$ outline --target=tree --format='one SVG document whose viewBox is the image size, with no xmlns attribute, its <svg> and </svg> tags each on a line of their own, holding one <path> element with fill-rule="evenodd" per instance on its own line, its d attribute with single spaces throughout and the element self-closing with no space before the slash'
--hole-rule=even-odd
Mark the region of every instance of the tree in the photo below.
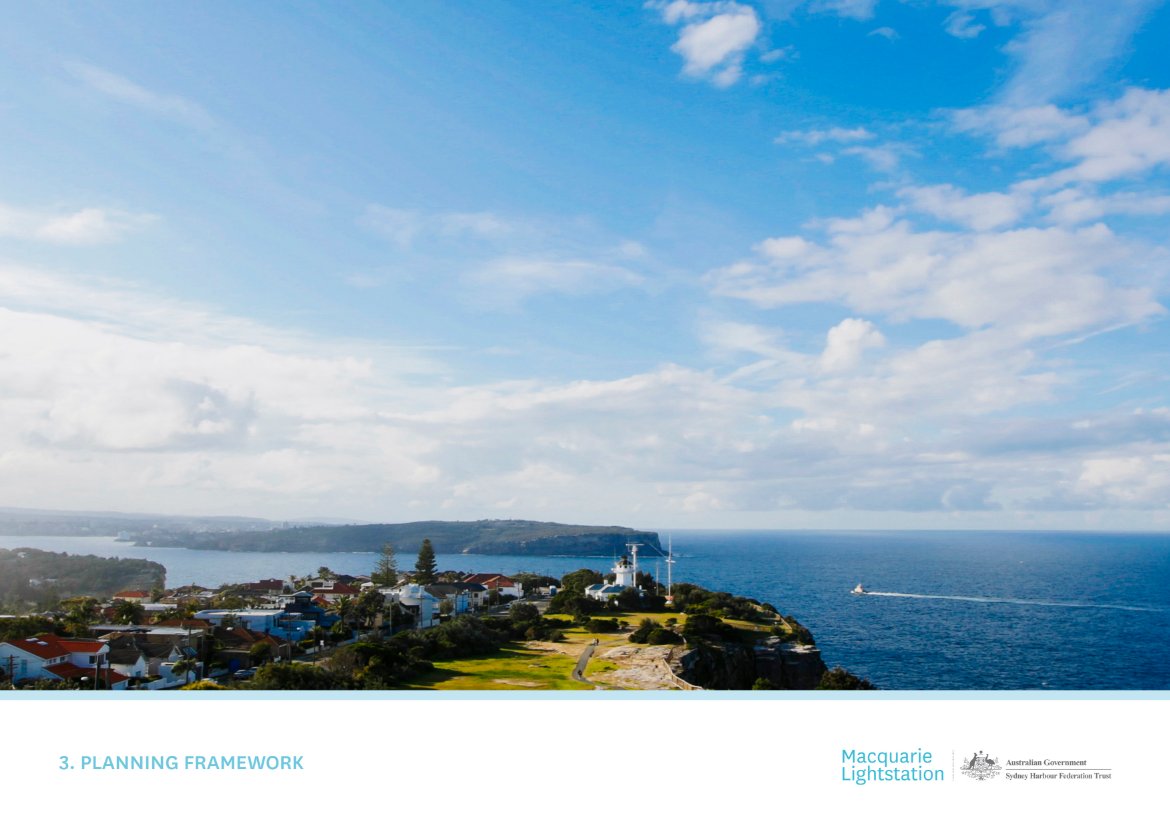
<svg viewBox="0 0 1170 828">
<path fill-rule="evenodd" d="M 114 612 L 113 617 L 116 624 L 133 625 L 141 624 L 144 620 L 145 612 L 141 604 L 133 601 L 117 601 L 114 605 Z"/>
<path fill-rule="evenodd" d="M 96 598 L 85 596 L 67 599 L 61 603 L 66 610 L 66 616 L 64 620 L 65 629 L 72 635 L 79 636 L 88 634 L 90 628 L 97 620 L 99 616 L 98 610 L 99 604 Z"/>
<path fill-rule="evenodd" d="M 261 640 L 250 646 L 249 655 L 253 664 L 262 664 L 270 660 L 272 653 L 272 647 L 270 642 Z"/>
<path fill-rule="evenodd" d="M 420 548 L 418 558 L 415 565 L 414 582 L 423 585 L 434 583 L 437 575 L 437 568 L 434 549 L 429 539 L 424 539 Z"/>
<path fill-rule="evenodd" d="M 317 666 L 292 662 L 285 663 L 269 663 L 258 669 L 250 684 L 251 689 L 270 690 L 322 690 L 343 687 L 342 683 L 330 672 Z"/>
<path fill-rule="evenodd" d="M 349 595 L 343 595 L 334 602 L 333 607 L 343 623 L 348 624 L 355 619 L 356 612 L 356 606 L 354 601 Z"/>
<path fill-rule="evenodd" d="M 515 603 L 510 607 L 509 612 L 510 619 L 514 622 L 532 622 L 540 619 L 540 613 L 535 605 L 528 603 Z"/>
<path fill-rule="evenodd" d="M 385 596 L 376 589 L 366 589 L 360 594 L 355 603 L 355 615 L 360 625 L 365 628 L 369 628 L 373 626 L 379 614 L 385 610 Z"/>
<path fill-rule="evenodd" d="M 391 543 L 386 543 L 380 553 L 371 577 L 372 581 L 379 586 L 392 587 L 397 584 L 398 576 L 395 552 Z"/>
<path fill-rule="evenodd" d="M 192 657 L 188 655 L 184 655 L 175 661 L 172 667 L 172 672 L 184 676 L 184 683 L 191 682 L 191 674 L 197 670 L 198 666 L 198 662 Z"/>
</svg>

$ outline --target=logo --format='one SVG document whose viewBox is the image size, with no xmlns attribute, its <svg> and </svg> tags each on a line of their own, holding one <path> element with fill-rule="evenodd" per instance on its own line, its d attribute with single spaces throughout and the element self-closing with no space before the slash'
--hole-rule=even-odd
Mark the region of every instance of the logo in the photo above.
<svg viewBox="0 0 1170 828">
<path fill-rule="evenodd" d="M 964 759 L 960 769 L 962 774 L 970 778 L 976 779 L 981 781 L 998 776 L 1001 772 L 1002 768 L 997 759 L 991 758 L 988 754 L 978 751 L 972 756 Z"/>
</svg>

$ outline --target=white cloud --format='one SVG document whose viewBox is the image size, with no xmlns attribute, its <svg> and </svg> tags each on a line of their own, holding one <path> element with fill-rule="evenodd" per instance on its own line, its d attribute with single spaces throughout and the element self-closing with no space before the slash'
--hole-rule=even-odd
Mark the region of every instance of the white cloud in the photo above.
<svg viewBox="0 0 1170 828">
<path fill-rule="evenodd" d="M 812 13 L 825 13 L 856 20 L 867 20 L 873 17 L 878 0 L 813 0 L 809 8 Z"/>
<path fill-rule="evenodd" d="M 790 351 L 785 331 L 729 319 L 707 320 L 701 336 L 724 360 L 743 355 L 756 370 L 725 374 L 672 365 L 600 380 L 546 381 L 537 379 L 456 385 L 441 379 L 442 365 L 410 350 L 351 340 L 326 340 L 269 328 L 94 280 L 0 269 L 0 500 L 32 504 L 190 512 L 245 512 L 277 517 L 326 512 L 369 519 L 476 516 L 507 511 L 539 518 L 632 523 L 698 513 L 708 520 L 738 522 L 741 510 L 979 511 L 1018 499 L 1038 482 L 1133 505 L 1160 492 L 1132 493 L 1139 473 L 1123 466 L 1081 465 L 1083 459 L 1138 456 L 1125 447 L 1165 438 L 1170 426 L 1121 427 L 1109 419 L 1075 431 L 1085 448 L 1031 465 L 998 461 L 994 448 L 977 449 L 991 423 L 971 418 L 1047 401 L 1068 381 L 996 330 L 979 330 L 951 339 L 894 348 L 868 319 L 846 318 L 827 332 L 823 350 L 802 354 Z M 777 240 L 760 246 L 778 261 L 818 255 L 825 248 Z M 887 215 L 832 224 L 835 233 L 874 234 L 896 226 Z"/>
<path fill-rule="evenodd" d="M 155 217 L 148 214 L 136 214 L 121 210 L 90 207 L 61 212 L 39 211 L 20 208 L 0 203 L 0 237 L 4 237 L 66 245 L 88 245 L 114 242 L 126 235 L 153 222 Z"/>
<path fill-rule="evenodd" d="M 952 13 L 946 20 L 944 26 L 948 34 L 961 39 L 970 39 L 976 37 L 987 28 L 976 21 L 974 15 L 968 12 L 959 10 Z"/>
<path fill-rule="evenodd" d="M 954 127 L 960 131 L 993 136 L 998 146 L 1005 149 L 1040 145 L 1058 161 L 1069 165 L 1065 168 L 1027 183 L 1033 189 L 1058 188 L 1073 182 L 1098 183 L 1129 179 L 1170 166 L 1170 90 L 1129 88 L 1116 100 L 1100 102 L 1084 112 L 1070 112 L 1051 105 L 1020 107 L 1000 106 L 953 112 L 951 116 Z"/>
<path fill-rule="evenodd" d="M 1146 15 L 1161 0 L 1119 0 L 1103 5 L 1093 0 L 1062 0 L 1046 4 L 1045 11 L 1025 24 L 1025 31 L 1007 50 L 1018 58 L 1019 65 L 1015 75 L 1002 92 L 1004 100 L 1011 103 L 1028 104 L 1050 101 L 1070 95 L 1092 81 L 1123 50 Z"/>
<path fill-rule="evenodd" d="M 799 56 L 797 50 L 792 46 L 786 46 L 772 49 L 760 55 L 761 62 L 768 64 L 784 61 L 789 61 L 796 60 Z"/>
<path fill-rule="evenodd" d="M 644 281 L 642 277 L 630 269 L 617 265 L 587 260 L 514 257 L 504 257 L 486 263 L 469 271 L 463 278 L 464 285 L 474 291 L 476 301 L 486 305 L 508 307 L 531 295 L 549 292 L 577 295 L 607 292 L 622 288 L 640 286 Z"/>
<path fill-rule="evenodd" d="M 848 144 L 872 140 L 876 135 L 864 127 L 851 128 L 833 127 L 828 129 L 818 130 L 795 130 L 783 132 L 775 138 L 775 142 L 779 144 L 790 143 L 801 143 L 811 146 L 816 146 L 827 142 Z"/>
<path fill-rule="evenodd" d="M 359 225 L 393 242 L 400 248 L 410 248 L 420 237 L 427 237 L 431 239 L 460 237 L 492 240 L 504 238 L 518 230 L 516 223 L 490 212 L 457 212 L 427 211 L 390 207 L 379 204 L 369 204 L 359 220 Z"/>
<path fill-rule="evenodd" d="M 658 9 L 664 22 L 673 25 L 685 22 L 672 49 L 684 59 L 684 73 L 690 76 L 707 79 L 717 87 L 727 87 L 736 83 L 742 75 L 744 58 L 747 51 L 755 42 L 761 30 L 759 17 L 753 7 L 732 2 L 694 3 L 677 0 L 669 4 L 649 3 L 648 7 Z"/>
<path fill-rule="evenodd" d="M 1094 126 L 1073 138 L 1064 146 L 1062 153 L 1078 163 L 1058 179 L 1100 182 L 1132 177 L 1170 163 L 1170 90 L 1128 89 L 1120 99 L 1097 107 L 1094 113 Z"/>
<path fill-rule="evenodd" d="M 954 111 L 952 117 L 955 127 L 961 131 L 994 136 L 997 145 L 1003 148 L 1017 148 L 1049 143 L 1083 132 L 1089 128 L 1089 120 L 1084 116 L 1069 113 L 1052 104 L 1018 107 L 1000 105 Z"/>
<path fill-rule="evenodd" d="M 217 126 L 215 119 L 200 105 L 178 95 L 155 92 L 113 72 L 85 63 L 71 62 L 65 64 L 65 69 L 88 89 L 105 97 L 143 110 L 167 119 L 201 130 L 211 130 Z"/>
<path fill-rule="evenodd" d="M 892 172 L 899 166 L 902 153 L 908 150 L 904 147 L 890 143 L 877 146 L 866 146 L 858 145 L 846 147 L 840 151 L 841 155 L 859 157 L 875 170 L 881 172 Z"/>
<path fill-rule="evenodd" d="M 1162 215 L 1170 213 L 1170 195 L 1139 192 L 1120 192 L 1100 196 L 1089 187 L 1069 187 L 1046 195 L 1040 199 L 1040 204 L 1048 210 L 1047 218 L 1054 223 L 1065 224 L 1080 224 L 1095 221 L 1109 215 L 1128 215 L 1141 216 Z"/>
<path fill-rule="evenodd" d="M 905 200 L 911 209 L 979 231 L 985 231 L 1016 224 L 1031 208 L 1032 201 L 1028 194 L 1017 191 L 1002 193 L 993 192 L 970 195 L 952 185 L 937 185 L 928 187 L 907 187 L 898 191 L 898 195 Z"/>
<path fill-rule="evenodd" d="M 710 274 L 715 293 L 744 299 L 766 309 L 807 302 L 838 302 L 861 314 L 884 314 L 899 319 L 942 319 L 968 329 L 995 327 L 1022 340 L 1070 333 L 1104 325 L 1139 321 L 1162 312 L 1150 284 L 1166 275 L 1166 255 L 1118 237 L 1102 224 L 1073 230 L 1061 228 L 1026 228 L 996 232 L 917 231 L 888 208 L 876 208 L 854 219 L 829 222 L 827 243 L 785 241 L 784 248 L 796 256 L 743 261 Z M 1144 275 L 1145 284 L 1126 285 L 1131 273 Z"/>
<path fill-rule="evenodd" d="M 826 346 L 820 358 L 820 365 L 823 370 L 833 372 L 853 369 L 859 362 L 865 350 L 883 347 L 886 343 L 885 337 L 870 321 L 849 317 L 828 331 Z"/>
<path fill-rule="evenodd" d="M 883 26 L 870 31 L 867 36 L 874 36 L 881 37 L 891 42 L 900 39 L 900 36 L 896 30 L 891 27 Z"/>
</svg>

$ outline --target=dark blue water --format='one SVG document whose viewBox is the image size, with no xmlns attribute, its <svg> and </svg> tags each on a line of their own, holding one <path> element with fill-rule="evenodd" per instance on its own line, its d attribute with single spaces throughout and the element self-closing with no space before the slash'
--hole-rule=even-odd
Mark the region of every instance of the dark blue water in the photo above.
<svg viewBox="0 0 1170 828">
<path fill-rule="evenodd" d="M 677 575 L 771 602 L 809 626 L 830 665 L 839 664 L 887 689 L 1170 689 L 1170 536 L 1129 534 L 938 532 L 855 532 L 847 533 L 675 533 L 675 550 L 682 563 Z M 877 595 L 853 596 L 848 592 L 859 581 Z"/>
<path fill-rule="evenodd" d="M 674 532 L 675 579 L 768 601 L 811 628 L 829 666 L 838 664 L 886 689 L 1004 690 L 1009 689 L 1170 689 L 1170 535 L 1021 532 Z M 26 546 L 111 556 L 151 558 L 167 566 L 169 586 L 195 582 L 206 585 L 314 572 L 322 564 L 342 573 L 369 574 L 376 556 L 311 553 L 244 553 L 135 548 L 98 538 L 1 538 L 0 546 Z M 503 572 L 530 571 L 557 576 L 580 567 L 608 570 L 610 559 L 460 555 L 439 554 L 439 569 Z M 656 559 L 643 554 L 641 568 L 655 573 Z M 872 594 L 852 597 L 849 591 L 860 581 Z M 414 558 L 400 552 L 400 567 L 410 568 Z M 665 564 L 657 563 L 660 580 L 666 579 Z"/>
</svg>

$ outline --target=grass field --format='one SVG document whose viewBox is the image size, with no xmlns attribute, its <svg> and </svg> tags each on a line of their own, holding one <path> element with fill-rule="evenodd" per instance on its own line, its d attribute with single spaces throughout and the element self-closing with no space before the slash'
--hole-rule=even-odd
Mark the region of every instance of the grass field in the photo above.
<svg viewBox="0 0 1170 828">
<path fill-rule="evenodd" d="M 508 645 L 495 654 L 485 657 L 436 663 L 436 669 L 405 685 L 407 689 L 463 690 L 574 690 L 587 689 L 584 685 L 571 679 L 570 675 L 576 662 L 576 657 L 554 652 L 531 650 L 518 645 Z"/>
<path fill-rule="evenodd" d="M 406 685 L 407 689 L 468 690 L 586 690 L 587 686 L 570 678 L 578 656 L 590 642 L 596 639 L 599 644 L 597 655 L 590 660 L 585 671 L 585 676 L 605 683 L 605 674 L 619 669 L 619 665 L 604 658 L 606 647 L 628 644 L 628 635 L 647 617 L 664 626 L 669 619 L 675 619 L 678 630 L 685 624 L 686 614 L 678 612 L 601 612 L 598 618 L 616 618 L 629 626 L 616 633 L 592 633 L 579 626 L 564 630 L 563 652 L 530 648 L 518 643 L 507 645 L 493 655 L 470 659 L 436 662 L 434 670 Z M 725 620 L 729 624 L 740 629 L 763 633 L 768 632 L 772 625 L 733 620 Z M 570 620 L 568 616 L 554 614 L 548 617 Z M 788 627 L 784 621 L 778 621 L 779 626 Z"/>
</svg>

